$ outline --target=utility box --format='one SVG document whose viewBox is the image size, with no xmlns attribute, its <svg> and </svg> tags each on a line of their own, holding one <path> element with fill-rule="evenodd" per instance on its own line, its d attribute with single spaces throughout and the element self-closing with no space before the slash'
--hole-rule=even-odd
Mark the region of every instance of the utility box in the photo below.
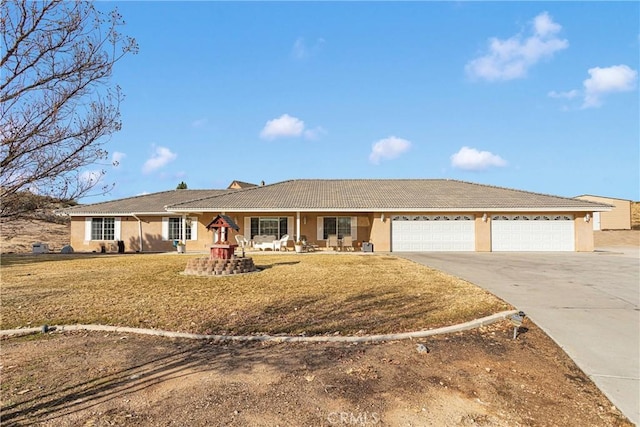
<svg viewBox="0 0 640 427">
<path fill-rule="evenodd" d="M 370 242 L 363 242 L 362 245 L 362 251 L 365 252 L 373 252 L 373 244 Z"/>
<path fill-rule="evenodd" d="M 48 244 L 37 242 L 39 243 L 34 243 L 32 246 L 32 253 L 35 254 L 48 253 L 49 249 Z"/>
</svg>

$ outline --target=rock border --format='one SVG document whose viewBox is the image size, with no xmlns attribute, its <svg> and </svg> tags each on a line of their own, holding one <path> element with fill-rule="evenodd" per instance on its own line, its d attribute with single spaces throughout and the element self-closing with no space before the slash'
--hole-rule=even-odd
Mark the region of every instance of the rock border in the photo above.
<svg viewBox="0 0 640 427">
<path fill-rule="evenodd" d="M 337 342 L 355 343 L 374 342 L 404 340 L 463 331 L 489 325 L 505 319 L 517 313 L 517 309 L 501 312 L 488 316 L 459 324 L 434 329 L 403 333 L 360 336 L 290 336 L 268 335 L 212 335 L 175 332 L 161 330 L 103 325 L 84 325 L 80 324 L 72 325 L 51 326 L 45 325 L 38 328 L 29 328 L 6 330 L 0 331 L 0 337 L 20 336 L 38 333 L 78 331 L 91 331 L 139 334 L 175 338 L 218 341 L 253 342 Z"/>
</svg>

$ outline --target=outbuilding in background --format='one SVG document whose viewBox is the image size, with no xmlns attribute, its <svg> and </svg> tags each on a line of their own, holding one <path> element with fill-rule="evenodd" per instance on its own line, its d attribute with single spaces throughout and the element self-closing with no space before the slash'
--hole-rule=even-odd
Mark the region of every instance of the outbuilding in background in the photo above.
<svg viewBox="0 0 640 427">
<path fill-rule="evenodd" d="M 609 197 L 592 195 L 582 195 L 575 198 L 578 199 L 595 202 L 607 204 L 613 207 L 611 211 L 605 212 L 595 212 L 593 215 L 593 224 L 594 230 L 631 230 L 631 209 L 632 201 L 624 199 L 613 198 Z"/>
</svg>

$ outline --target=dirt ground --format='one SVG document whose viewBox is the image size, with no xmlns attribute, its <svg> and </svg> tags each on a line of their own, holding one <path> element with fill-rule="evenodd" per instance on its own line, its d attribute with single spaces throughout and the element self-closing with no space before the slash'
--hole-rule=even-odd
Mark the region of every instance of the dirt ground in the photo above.
<svg viewBox="0 0 640 427">
<path fill-rule="evenodd" d="M 51 252 L 59 252 L 64 246 L 69 244 L 70 238 L 69 225 L 49 222 L 33 219 L 35 220 L 21 220 L 0 224 L 0 253 L 31 253 L 33 244 L 37 242 L 48 244 Z"/>
<path fill-rule="evenodd" d="M 515 341 L 512 326 L 507 321 L 477 330 L 423 339 L 372 344 L 284 343 L 234 343 L 183 340 L 132 335 L 80 332 L 6 339 L 2 340 L 2 425 L 85 426 L 129 425 L 134 426 L 331 426 L 335 425 L 438 426 L 631 426 L 574 363 L 539 328 L 525 321 L 525 327 Z M 419 343 L 426 347 L 418 352 Z"/>
<path fill-rule="evenodd" d="M 596 248 L 601 247 L 610 247 L 629 246 L 636 247 L 640 246 L 640 230 L 611 230 L 607 231 L 594 231 L 594 244 Z"/>
</svg>

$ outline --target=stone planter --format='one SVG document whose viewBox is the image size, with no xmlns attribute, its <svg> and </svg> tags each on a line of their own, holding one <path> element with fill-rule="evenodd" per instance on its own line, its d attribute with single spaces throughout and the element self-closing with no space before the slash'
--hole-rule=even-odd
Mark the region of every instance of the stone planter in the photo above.
<svg viewBox="0 0 640 427">
<path fill-rule="evenodd" d="M 185 253 L 186 247 L 185 245 L 177 245 L 176 248 L 177 248 L 177 252 L 180 253 Z"/>
<path fill-rule="evenodd" d="M 303 245 L 296 245 L 298 244 L 294 245 L 295 249 L 295 252 L 298 253 L 302 253 L 303 251 Z"/>
</svg>

